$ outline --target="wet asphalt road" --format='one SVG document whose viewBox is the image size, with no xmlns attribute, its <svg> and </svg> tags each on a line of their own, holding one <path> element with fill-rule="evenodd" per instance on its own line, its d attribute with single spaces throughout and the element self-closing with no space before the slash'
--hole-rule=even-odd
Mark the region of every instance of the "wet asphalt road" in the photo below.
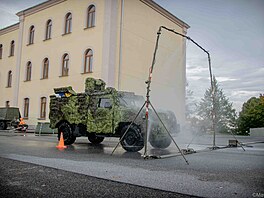
<svg viewBox="0 0 264 198">
<path fill-rule="evenodd" d="M 171 197 L 184 196 L 184 194 L 206 197 L 253 197 L 256 195 L 264 195 L 264 147 L 263 143 L 253 144 L 249 147 L 245 147 L 245 152 L 240 148 L 221 149 L 213 151 L 206 149 L 190 155 L 185 155 L 191 165 L 187 165 L 181 156 L 156 160 L 143 160 L 140 153 L 127 153 L 119 146 L 113 156 L 110 155 L 117 142 L 115 138 L 107 138 L 101 145 L 95 146 L 88 143 L 86 138 L 77 139 L 76 143 L 62 151 L 56 149 L 57 142 L 55 136 L 36 136 L 32 134 L 23 135 L 9 132 L 0 132 L 0 160 L 4 162 L 1 166 L 1 184 L 4 180 L 5 187 L 1 185 L 1 189 L 7 189 L 10 193 L 14 193 L 12 189 L 16 189 L 15 193 L 43 193 L 41 194 L 28 194 L 34 197 L 45 197 L 47 192 L 49 197 L 74 197 L 78 196 L 85 197 L 110 197 Z M 211 138 L 205 137 L 200 137 L 195 140 L 192 146 L 196 151 L 209 145 Z M 257 138 L 241 137 L 243 142 L 263 142 L 263 138 Z M 168 150 L 157 151 L 152 149 L 151 153 L 169 154 L 175 152 L 175 148 L 170 147 Z M 220 144 L 224 145 L 230 137 L 219 136 L 217 140 Z M 181 148 L 185 145 L 176 138 Z M 27 163 L 18 162 L 11 160 L 19 160 Z M 34 186 L 31 188 L 22 188 L 26 186 Z M 22 170 L 17 172 L 12 170 Z M 91 189 L 90 192 L 86 189 Z"/>
</svg>

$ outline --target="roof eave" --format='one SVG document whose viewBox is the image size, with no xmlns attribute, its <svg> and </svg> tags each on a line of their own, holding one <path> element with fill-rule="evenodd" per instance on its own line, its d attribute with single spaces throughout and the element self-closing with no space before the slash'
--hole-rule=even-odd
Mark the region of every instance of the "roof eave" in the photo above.
<svg viewBox="0 0 264 198">
<path fill-rule="evenodd" d="M 28 16 L 40 11 L 46 9 L 62 2 L 67 1 L 65 0 L 49 0 L 44 2 L 29 8 L 21 11 L 15 14 L 20 17 L 21 16 Z"/>
<path fill-rule="evenodd" d="M 3 35 L 8 33 L 19 29 L 19 23 L 17 23 L 12 25 L 11 25 L 2 29 L 0 29 L 0 35 Z"/>
<path fill-rule="evenodd" d="M 152 0 L 139 0 L 142 2 L 158 12 L 162 15 L 176 24 L 183 28 L 186 28 L 187 29 L 191 27 L 186 23 L 168 11 Z"/>
</svg>

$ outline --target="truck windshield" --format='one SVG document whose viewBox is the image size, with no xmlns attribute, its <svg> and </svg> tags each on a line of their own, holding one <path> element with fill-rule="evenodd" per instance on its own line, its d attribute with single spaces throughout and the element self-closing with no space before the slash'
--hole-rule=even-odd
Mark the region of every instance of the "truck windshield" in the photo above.
<svg viewBox="0 0 264 198">
<path fill-rule="evenodd" d="M 144 100 L 143 96 L 129 94 L 125 94 L 121 96 L 119 96 L 119 98 L 120 106 L 129 107 L 140 107 L 144 104 Z"/>
</svg>

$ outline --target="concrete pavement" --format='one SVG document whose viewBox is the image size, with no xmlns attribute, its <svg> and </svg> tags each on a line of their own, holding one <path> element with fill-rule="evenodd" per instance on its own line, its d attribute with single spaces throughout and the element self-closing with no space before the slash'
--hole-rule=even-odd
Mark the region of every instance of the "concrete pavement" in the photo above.
<svg viewBox="0 0 264 198">
<path fill-rule="evenodd" d="M 252 145 L 254 147 L 247 147 L 245 152 L 240 148 L 236 148 L 222 149 L 214 151 L 204 150 L 195 154 L 185 156 L 191 164 L 187 165 L 181 156 L 159 160 L 143 160 L 140 153 L 126 153 L 121 147 L 117 149 L 113 156 L 110 155 L 118 139 L 108 138 L 100 145 L 94 146 L 88 143 L 86 138 L 81 138 L 77 139 L 76 143 L 61 152 L 55 148 L 57 141 L 55 136 L 35 136 L 32 134 L 25 136 L 19 136 L 22 134 L 6 134 L 0 133 L 0 148 L 2 157 L 54 168 L 84 175 L 130 184 L 178 193 L 206 197 L 253 197 L 254 193 L 263 193 L 264 173 L 264 145 L 261 143 Z M 204 142 L 195 141 L 193 146 L 203 147 L 208 144 L 206 141 L 212 139 L 209 137 L 203 137 Z M 177 149 L 169 147 L 168 151 L 164 150 L 159 152 L 168 152 L 173 153 Z M 222 137 L 221 143 L 227 142 L 230 137 Z M 243 142 L 253 141 L 249 137 L 244 137 Z M 184 147 L 184 142 L 179 142 L 180 147 Z"/>
</svg>

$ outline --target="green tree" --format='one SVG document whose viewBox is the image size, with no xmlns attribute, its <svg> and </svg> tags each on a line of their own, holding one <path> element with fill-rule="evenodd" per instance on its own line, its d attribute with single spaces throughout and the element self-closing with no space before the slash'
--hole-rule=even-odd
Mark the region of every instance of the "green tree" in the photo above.
<svg viewBox="0 0 264 198">
<path fill-rule="evenodd" d="M 203 123 L 207 123 L 207 128 L 213 126 L 212 115 L 214 115 L 215 128 L 216 132 L 228 132 L 231 130 L 235 130 L 237 125 L 236 124 L 236 112 L 234 108 L 233 109 L 233 105 L 225 95 L 223 91 L 219 86 L 215 76 L 213 77 L 214 97 L 214 105 L 213 107 L 212 89 L 211 87 L 205 91 L 204 98 L 202 98 L 200 103 L 198 104 L 197 109 L 197 113 L 200 117 L 202 119 Z"/>
<path fill-rule="evenodd" d="M 259 98 L 253 97 L 251 97 L 248 101 L 244 103 L 242 107 L 242 111 L 239 113 L 238 124 L 238 133 L 244 135 L 248 135 L 249 133 L 250 128 L 253 128 L 264 127 L 264 95 L 260 94 Z"/>
<path fill-rule="evenodd" d="M 193 91 L 189 89 L 189 85 L 190 84 L 186 83 L 186 93 L 185 97 L 186 103 L 185 109 L 186 119 L 188 120 L 193 118 L 195 113 L 196 106 L 195 99 L 193 93 Z"/>
</svg>

